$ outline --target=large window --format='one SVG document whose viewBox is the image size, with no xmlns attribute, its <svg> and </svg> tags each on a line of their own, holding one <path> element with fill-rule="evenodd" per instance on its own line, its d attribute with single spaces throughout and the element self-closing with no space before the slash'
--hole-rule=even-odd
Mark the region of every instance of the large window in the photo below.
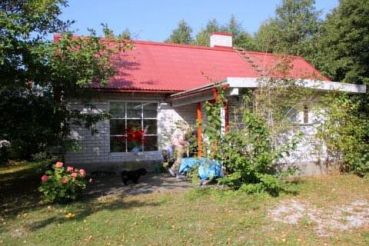
<svg viewBox="0 0 369 246">
<path fill-rule="evenodd" d="M 153 151 L 158 150 L 157 143 L 157 103 L 148 103 L 126 102 L 110 102 L 110 113 L 112 117 L 110 120 L 110 152 L 130 152 Z"/>
</svg>

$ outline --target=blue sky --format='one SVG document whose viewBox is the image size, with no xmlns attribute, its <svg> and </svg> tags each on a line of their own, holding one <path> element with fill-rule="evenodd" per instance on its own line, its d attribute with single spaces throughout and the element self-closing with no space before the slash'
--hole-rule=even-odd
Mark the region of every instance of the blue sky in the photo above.
<svg viewBox="0 0 369 246">
<path fill-rule="evenodd" d="M 232 14 L 242 23 L 246 31 L 252 33 L 256 32 L 261 23 L 270 17 L 273 17 L 276 6 L 282 1 L 280 0 L 172 0 L 69 0 L 69 6 L 63 10 L 62 19 L 66 20 L 68 19 L 77 21 L 72 27 L 77 34 L 87 34 L 87 28 L 92 28 L 101 33 L 101 23 L 107 23 L 112 30 L 116 33 L 120 33 L 127 28 L 133 33 L 133 38 L 143 40 L 161 41 L 165 40 L 181 19 L 185 19 L 193 29 L 195 33 L 203 27 L 209 19 L 215 18 L 222 24 L 227 22 Z M 323 16 L 338 5 L 338 0 L 316 0 L 316 8 L 323 11 Z"/>
</svg>

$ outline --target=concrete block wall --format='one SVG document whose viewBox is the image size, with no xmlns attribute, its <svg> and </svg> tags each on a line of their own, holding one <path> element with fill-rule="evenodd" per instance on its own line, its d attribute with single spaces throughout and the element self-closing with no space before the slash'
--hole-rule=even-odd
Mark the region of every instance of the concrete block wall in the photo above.
<svg viewBox="0 0 369 246">
<path fill-rule="evenodd" d="M 183 123 L 189 126 L 194 126 L 196 123 L 196 104 L 192 104 L 175 108 L 166 103 L 161 103 L 158 113 L 158 124 L 159 148 L 162 149 L 168 148 L 171 144 L 171 137 L 175 131 L 179 123 Z"/>
<path fill-rule="evenodd" d="M 151 170 L 155 169 L 155 164 L 161 163 L 162 160 L 161 151 L 151 151 L 139 153 L 110 153 L 110 124 L 108 119 L 97 123 L 96 126 L 97 133 L 92 134 L 90 129 L 88 129 L 82 126 L 72 126 L 71 138 L 72 138 L 78 141 L 80 148 L 78 151 L 71 151 L 66 153 L 65 158 L 65 163 L 72 165 L 85 168 L 88 170 L 107 169 L 111 170 L 122 169 L 132 169 L 140 167 L 146 163 L 145 167 Z M 99 110 L 105 111 L 109 110 L 109 100 L 98 100 L 91 103 L 93 105 Z M 70 104 L 74 109 L 83 110 L 82 103 L 75 102 Z"/>
<path fill-rule="evenodd" d="M 78 151 L 72 152 L 68 152 L 65 156 L 66 162 L 75 165 L 93 162 L 106 162 L 108 158 L 109 152 L 109 123 L 106 119 L 106 121 L 97 122 L 96 127 L 97 133 L 92 134 L 90 129 L 88 129 L 82 126 L 73 126 L 72 129 L 71 138 L 72 138 L 78 141 L 80 148 Z M 108 102 L 96 102 L 92 103 L 98 110 L 107 111 L 109 106 L 108 107 Z M 76 103 L 71 104 L 71 107 L 78 110 L 83 111 L 83 105 L 75 102 Z"/>
<path fill-rule="evenodd" d="M 156 167 L 154 165 L 162 162 L 161 150 L 171 145 L 171 137 L 176 129 L 178 122 L 183 122 L 190 126 L 196 126 L 196 104 L 192 104 L 178 107 L 173 107 L 169 104 L 164 102 L 163 98 L 156 98 L 133 95 L 131 97 L 127 96 L 115 95 L 102 98 L 96 100 L 92 103 L 97 109 L 109 111 L 109 100 L 135 100 L 137 101 L 154 100 L 158 102 L 158 151 L 153 151 L 136 153 L 110 153 L 110 127 L 109 120 L 99 122 L 95 125 L 98 133 L 92 135 L 90 130 L 80 126 L 74 126 L 72 132 L 71 137 L 80 143 L 81 149 L 75 152 L 68 152 L 65 156 L 65 160 L 69 164 L 86 168 L 91 170 L 96 169 L 131 169 L 146 165 L 145 167 L 152 170 Z M 319 174 L 326 170 L 324 163 L 327 158 L 326 149 L 324 144 L 315 138 L 317 123 L 298 126 L 304 134 L 304 136 L 298 145 L 296 150 L 292 151 L 288 157 L 283 158 L 280 162 L 288 165 L 293 164 L 301 169 L 301 173 L 306 175 Z M 230 111 L 235 110 L 242 105 L 242 100 L 235 97 L 229 97 Z M 71 104 L 75 109 L 83 110 L 83 105 L 77 102 Z M 314 119 L 314 112 L 309 112 L 309 118 Z M 239 115 L 231 113 L 230 121 L 233 117 L 239 117 Z M 204 125 L 206 128 L 206 115 L 204 118 Z M 303 113 L 301 110 L 299 117 L 303 117 Z"/>
<path fill-rule="evenodd" d="M 304 113 L 302 108 L 298 109 L 296 122 L 298 122 L 295 131 L 302 131 L 303 136 L 297 145 L 296 149 L 290 152 L 290 155 L 279 160 L 280 166 L 294 166 L 298 168 L 298 173 L 302 175 L 315 175 L 325 173 L 329 171 L 329 167 L 325 164 L 328 157 L 326 145 L 320 140 L 316 138 L 317 127 L 323 119 L 320 119 L 320 114 L 315 107 L 318 102 L 318 99 L 312 101 L 309 107 L 309 124 L 303 124 Z M 243 119 L 239 109 L 243 107 L 242 97 L 234 96 L 228 98 L 230 114 L 230 121 L 237 121 L 239 122 Z M 286 136 L 281 137 L 281 144 L 282 144 L 291 139 L 291 135 L 295 133 L 291 131 L 290 134 L 286 134 Z"/>
<path fill-rule="evenodd" d="M 189 125 L 195 124 L 195 106 L 191 105 L 175 108 L 171 107 L 169 104 L 158 101 L 158 151 L 149 151 L 137 153 L 110 153 L 110 127 L 109 120 L 105 120 L 97 123 L 96 126 L 98 133 L 92 134 L 90 130 L 80 126 L 72 126 L 71 138 L 76 139 L 81 147 L 78 151 L 66 153 L 65 158 L 66 163 L 76 166 L 83 167 L 89 170 L 102 169 L 131 169 L 140 167 L 146 163 L 145 167 L 152 170 L 154 169 L 156 164 L 161 163 L 162 159 L 161 153 L 161 149 L 171 145 L 171 136 L 175 130 L 177 122 L 182 121 Z M 109 101 L 107 100 L 97 100 L 91 103 L 99 110 L 109 111 Z M 73 102 L 70 106 L 83 112 L 83 105 L 78 102 Z M 139 98 L 134 98 L 139 101 Z"/>
</svg>

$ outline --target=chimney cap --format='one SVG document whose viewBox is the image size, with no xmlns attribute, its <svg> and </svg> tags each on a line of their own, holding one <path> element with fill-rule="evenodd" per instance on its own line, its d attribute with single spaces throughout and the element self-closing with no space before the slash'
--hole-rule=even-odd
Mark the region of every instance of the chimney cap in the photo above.
<svg viewBox="0 0 369 246">
<path fill-rule="evenodd" d="M 228 32 L 214 32 L 210 35 L 216 35 L 229 36 L 233 36 L 232 33 Z"/>
</svg>

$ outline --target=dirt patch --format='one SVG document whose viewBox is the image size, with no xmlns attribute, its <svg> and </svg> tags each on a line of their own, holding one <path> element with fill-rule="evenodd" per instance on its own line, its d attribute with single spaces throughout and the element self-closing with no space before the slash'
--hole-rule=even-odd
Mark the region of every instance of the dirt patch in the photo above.
<svg viewBox="0 0 369 246">
<path fill-rule="evenodd" d="M 20 238 L 25 237 L 28 233 L 28 232 L 25 228 L 21 227 L 19 228 L 18 228 L 10 232 L 11 237 L 16 238 Z"/>
<path fill-rule="evenodd" d="M 344 231 L 364 227 L 369 225 L 369 204 L 367 200 L 357 200 L 345 205 L 338 205 L 325 208 L 318 208 L 307 202 L 296 200 L 287 200 L 281 202 L 274 208 L 269 211 L 269 216 L 275 221 L 291 224 L 298 224 L 303 218 L 314 224 L 314 229 L 319 236 L 329 236 L 338 231 Z"/>
<path fill-rule="evenodd" d="M 150 174 L 144 176 L 140 179 L 138 184 L 134 184 L 130 183 L 128 185 L 124 185 L 120 177 L 116 176 L 101 178 L 96 180 L 94 184 L 90 185 L 88 190 L 86 193 L 89 195 L 103 196 L 108 195 L 136 195 L 153 193 L 172 192 L 178 192 L 186 190 L 194 186 L 191 182 L 183 180 L 179 180 L 173 177 L 168 174 L 160 174 L 156 175 Z"/>
</svg>

